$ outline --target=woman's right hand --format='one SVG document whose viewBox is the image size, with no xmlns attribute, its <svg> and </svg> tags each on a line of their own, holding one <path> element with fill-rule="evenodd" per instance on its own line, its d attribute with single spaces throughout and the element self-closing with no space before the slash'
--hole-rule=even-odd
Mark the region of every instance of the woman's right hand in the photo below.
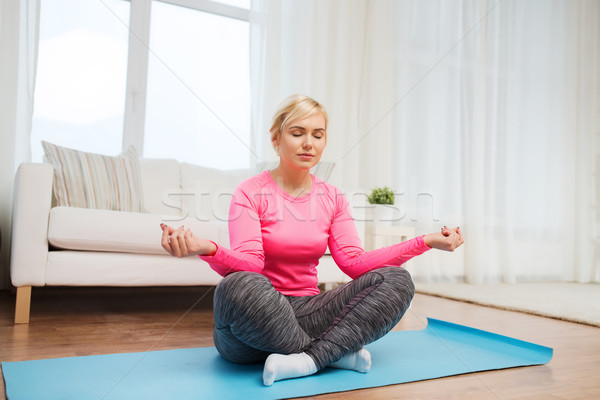
<svg viewBox="0 0 600 400">
<path fill-rule="evenodd" d="M 183 226 L 177 229 L 175 229 L 165 224 L 161 224 L 161 228 L 163 231 L 161 243 L 162 247 L 173 256 L 180 258 L 193 255 L 204 255 L 211 256 L 215 254 L 217 249 L 216 245 L 212 242 L 210 240 L 199 238 L 192 233 L 189 229 L 185 230 Z"/>
</svg>

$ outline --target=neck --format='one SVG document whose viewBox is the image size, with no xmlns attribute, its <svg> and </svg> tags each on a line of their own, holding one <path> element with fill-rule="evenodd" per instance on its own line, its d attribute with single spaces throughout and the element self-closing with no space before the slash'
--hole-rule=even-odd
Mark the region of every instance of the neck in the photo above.
<svg viewBox="0 0 600 400">
<path fill-rule="evenodd" d="M 312 179 L 310 176 L 310 170 L 294 169 L 286 168 L 280 163 L 278 167 L 270 171 L 271 176 L 278 186 L 282 188 L 287 193 L 293 196 L 299 197 L 309 192 L 312 187 Z"/>
</svg>

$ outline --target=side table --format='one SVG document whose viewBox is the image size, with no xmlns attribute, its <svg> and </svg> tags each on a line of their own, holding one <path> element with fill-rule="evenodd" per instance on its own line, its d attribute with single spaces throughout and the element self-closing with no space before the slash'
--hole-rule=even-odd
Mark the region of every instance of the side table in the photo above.
<svg viewBox="0 0 600 400">
<path fill-rule="evenodd" d="M 400 226 L 392 226 L 377 224 L 367 223 L 365 229 L 365 250 L 369 251 L 405 241 L 416 236 L 414 227 Z"/>
</svg>

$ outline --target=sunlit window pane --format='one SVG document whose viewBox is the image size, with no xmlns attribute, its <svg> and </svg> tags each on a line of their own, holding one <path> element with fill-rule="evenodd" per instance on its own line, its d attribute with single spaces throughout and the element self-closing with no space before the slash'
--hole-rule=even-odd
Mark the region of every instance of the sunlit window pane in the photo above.
<svg viewBox="0 0 600 400">
<path fill-rule="evenodd" d="M 155 1 L 152 5 L 151 32 L 144 144 L 144 157 L 166 157 L 201 165 L 225 169 L 249 167 L 250 153 L 250 110 L 248 45 L 248 22 L 232 19 Z"/>
<path fill-rule="evenodd" d="M 213 0 L 219 3 L 227 4 L 241 8 L 248 9 L 250 8 L 250 0 Z"/>
<path fill-rule="evenodd" d="M 43 140 L 83 150 L 107 154 L 115 154 L 121 151 L 122 143 L 129 32 L 127 26 L 129 19 L 130 3 L 122 0 L 85 1 L 79 0 L 45 0 L 41 2 L 40 27 L 40 36 L 34 106 L 34 113 L 32 133 L 32 160 L 41 161 L 43 152 L 39 141 Z"/>
</svg>

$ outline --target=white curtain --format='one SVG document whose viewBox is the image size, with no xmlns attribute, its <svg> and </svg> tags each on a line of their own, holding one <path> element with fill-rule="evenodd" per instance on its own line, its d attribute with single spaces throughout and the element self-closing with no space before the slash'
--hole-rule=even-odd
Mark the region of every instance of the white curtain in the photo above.
<svg viewBox="0 0 600 400">
<path fill-rule="evenodd" d="M 258 153 L 264 161 L 274 157 L 268 134 L 270 120 L 278 104 L 287 96 L 296 93 L 309 95 L 325 104 L 330 117 L 328 144 L 323 160 L 337 162 L 330 180 L 336 185 L 348 189 L 388 182 L 391 175 L 390 169 L 381 170 L 378 163 L 371 163 L 370 158 L 350 149 L 358 143 L 371 121 L 392 101 L 394 92 L 392 63 L 394 39 L 389 33 L 394 29 L 393 1 L 355 1 L 339 0 L 281 1 L 259 0 L 252 2 L 251 18 L 251 80 L 253 132 Z M 392 136 L 391 123 L 385 120 L 380 129 L 388 140 Z M 377 63 L 378 57 L 385 57 L 387 62 Z M 367 176 L 373 176 L 376 182 L 371 182 Z M 390 161 L 389 155 L 383 155 Z"/>
<path fill-rule="evenodd" d="M 554 280 L 599 281 L 596 221 L 595 162 L 598 152 L 599 94 L 600 5 L 595 0 L 520 1 L 508 0 L 448 2 L 440 0 L 398 1 L 253 1 L 251 19 L 251 64 L 254 134 L 264 159 L 272 154 L 267 132 L 269 119 L 277 103 L 289 94 L 299 92 L 314 96 L 327 106 L 331 119 L 326 160 L 337 162 L 331 182 L 345 189 L 368 188 L 389 184 L 399 193 L 397 205 L 405 217 L 398 223 L 415 226 L 419 234 L 438 230 L 443 225 L 462 227 L 467 243 L 455 253 L 431 252 L 410 262 L 411 273 L 419 280 L 465 280 L 471 282 Z"/>
<path fill-rule="evenodd" d="M 0 228 L 2 239 L 0 254 L 0 288 L 6 288 L 9 284 L 10 238 L 12 207 L 12 194 L 14 174 L 18 165 L 22 162 L 30 160 L 30 136 L 33 111 L 33 91 L 34 91 L 39 21 L 39 0 L 0 0 L 0 136 L 2 145 L 0 147 Z"/>
<path fill-rule="evenodd" d="M 573 276 L 575 281 L 586 282 L 600 282 L 600 125 L 600 2 L 591 0 L 577 2 L 577 6 L 571 6 L 567 11 L 568 26 L 572 27 L 567 34 L 568 48 L 566 56 L 567 87 L 563 103 L 567 112 L 564 126 L 574 139 L 572 154 L 573 165 L 570 171 L 572 195 L 575 210 L 571 227 L 574 232 Z"/>
</svg>

